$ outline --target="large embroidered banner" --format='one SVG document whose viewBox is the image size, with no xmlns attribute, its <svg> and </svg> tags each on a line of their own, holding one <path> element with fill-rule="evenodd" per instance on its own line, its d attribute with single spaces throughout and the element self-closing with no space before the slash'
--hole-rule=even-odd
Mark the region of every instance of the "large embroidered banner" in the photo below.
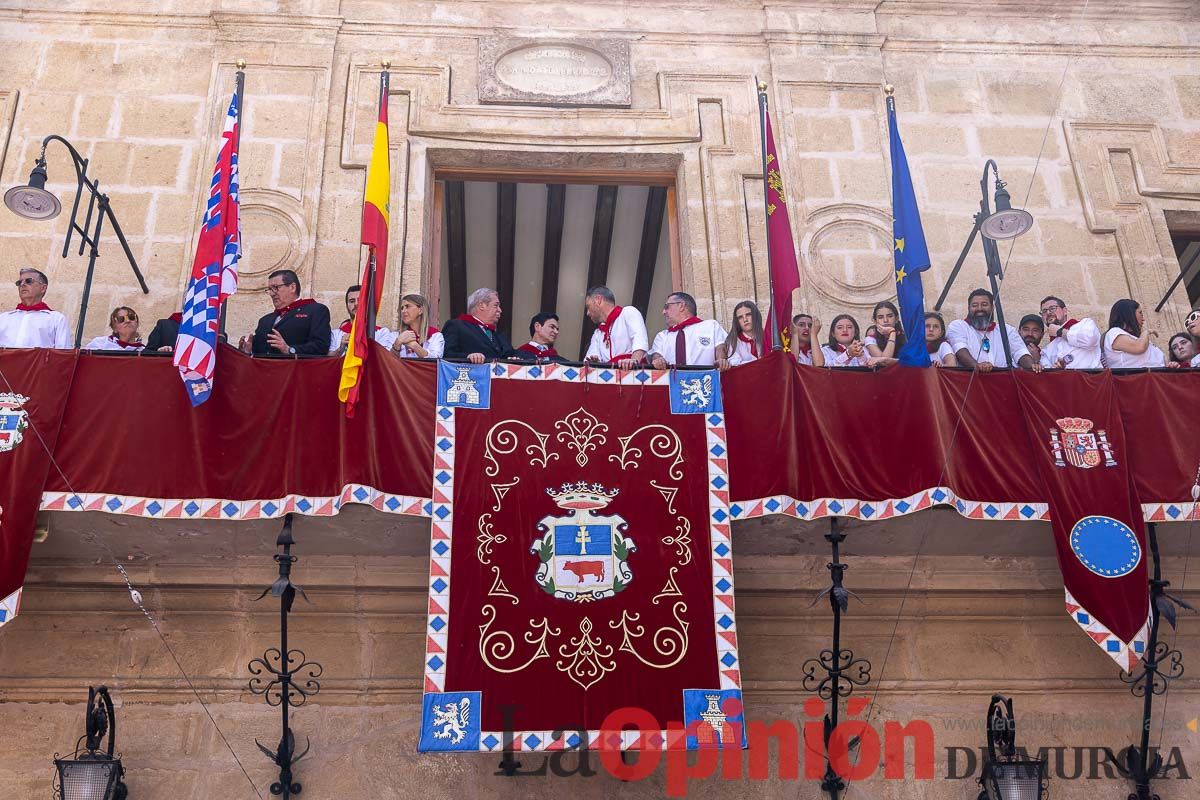
<svg viewBox="0 0 1200 800">
<path fill-rule="evenodd" d="M 696 724 L 686 746 L 742 746 L 740 676 L 734 613 L 725 420 L 716 372 L 615 373 L 556 366 L 441 365 L 435 414 L 431 570 L 421 750 L 565 749 L 604 746 L 643 750 L 685 745 L 680 738 L 665 746 L 667 723 Z M 610 713 L 630 706 L 652 714 L 661 729 L 644 739 L 636 731 L 603 731 Z"/>
</svg>

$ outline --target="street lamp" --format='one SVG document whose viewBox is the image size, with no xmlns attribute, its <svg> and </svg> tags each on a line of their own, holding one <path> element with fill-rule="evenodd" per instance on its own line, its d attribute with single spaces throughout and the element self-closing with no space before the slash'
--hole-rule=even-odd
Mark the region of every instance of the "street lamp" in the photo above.
<svg viewBox="0 0 1200 800">
<path fill-rule="evenodd" d="M 37 221 L 53 219 L 60 214 L 62 206 L 58 199 L 45 188 L 47 174 L 45 152 L 50 141 L 58 141 L 66 147 L 71 156 L 77 179 L 77 187 L 71 213 L 71 219 L 61 257 L 67 257 L 73 233 L 78 232 L 80 238 L 79 255 L 83 255 L 85 247 L 90 247 L 89 259 L 76 329 L 75 348 L 80 348 L 96 260 L 99 255 L 99 242 L 103 221 L 107 217 L 114 230 L 144 294 L 148 294 L 149 290 L 117 220 L 111 209 L 108 196 L 99 191 L 99 182 L 87 176 L 86 171 L 89 162 L 63 137 L 52 134 L 44 138 L 41 150 L 27 184 L 10 188 L 4 195 L 4 203 L 14 213 L 24 218 Z M 91 195 L 85 220 L 81 226 L 77 219 L 81 196 L 85 187 Z"/>
<path fill-rule="evenodd" d="M 988 752 L 979 781 L 983 788 L 977 800 L 1042 800 L 1046 795 L 1046 761 L 1036 758 L 1030 758 L 1024 753 L 1018 754 L 1015 747 L 1015 723 L 1012 700 L 1000 695 L 993 695 L 987 715 L 987 730 Z"/>
<path fill-rule="evenodd" d="M 1024 210 L 1012 208 L 1010 195 L 1004 182 L 1000 179 L 996 162 L 990 158 L 986 163 L 980 183 L 981 193 L 980 210 L 974 216 L 974 225 L 967 241 L 935 305 L 935 310 L 940 311 L 951 288 L 978 234 L 982 232 L 984 255 L 999 326 L 1002 332 L 1001 338 L 1007 366 L 1012 364 L 1011 350 L 1008 340 L 1000 295 L 999 281 L 1003 279 L 1003 270 L 996 241 L 1012 239 L 1022 235 L 1030 230 L 1033 224 L 1033 216 Z M 995 176 L 995 212 L 991 210 L 988 199 L 988 181 L 989 169 Z"/>
<path fill-rule="evenodd" d="M 106 686 L 97 688 L 89 687 L 85 735 L 77 743 L 74 757 L 66 759 L 55 758 L 56 774 L 55 797 L 61 800 L 125 800 L 129 794 L 123 781 L 124 771 L 120 757 L 114 757 L 116 726 L 114 708 Z M 107 752 L 100 751 L 100 743 L 107 733 Z M 81 752 L 80 741 L 84 745 Z"/>
</svg>

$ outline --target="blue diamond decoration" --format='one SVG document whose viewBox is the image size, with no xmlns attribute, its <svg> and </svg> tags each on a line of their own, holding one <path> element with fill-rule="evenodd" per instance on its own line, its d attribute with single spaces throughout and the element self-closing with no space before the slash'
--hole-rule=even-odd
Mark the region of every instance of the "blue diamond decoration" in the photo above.
<svg viewBox="0 0 1200 800">
<path fill-rule="evenodd" d="M 435 654 L 428 662 L 429 667 L 435 672 L 441 668 L 444 663 L 441 658 L 436 655 Z"/>
<path fill-rule="evenodd" d="M 984 512 L 987 516 L 991 517 L 995 517 L 1000 511 L 993 505 L 989 504 L 984 508 Z"/>
<path fill-rule="evenodd" d="M 493 374 L 498 377 L 504 377 L 504 368 L 498 364 L 493 367 Z"/>
<path fill-rule="evenodd" d="M 1120 643 L 1114 640 L 1110 640 L 1106 642 L 1106 648 L 1108 652 L 1120 652 Z"/>
<path fill-rule="evenodd" d="M 184 508 L 184 511 L 189 515 L 194 515 L 198 511 L 200 507 L 194 501 L 190 501 Z"/>
<path fill-rule="evenodd" d="M 902 500 L 895 505 L 896 509 L 902 513 L 906 513 L 911 507 L 911 505 L 905 501 Z"/>
<path fill-rule="evenodd" d="M 1167 506 L 1166 514 L 1173 518 L 1178 518 L 1180 511 L 1178 507 L 1174 505 Z"/>
<path fill-rule="evenodd" d="M 955 501 L 955 506 L 958 511 L 965 514 L 966 510 L 965 504 L 961 500 Z"/>
<path fill-rule="evenodd" d="M 946 494 L 940 489 L 936 489 L 931 495 L 934 500 L 940 503 L 946 498 Z"/>
<path fill-rule="evenodd" d="M 439 541 L 432 549 L 436 553 L 440 556 L 444 555 L 449 548 L 444 542 Z"/>
<path fill-rule="evenodd" d="M 581 740 L 578 734 L 573 733 L 566 741 L 569 746 L 573 748 L 577 747 L 581 741 Z"/>
<path fill-rule="evenodd" d="M 726 556 L 729 552 L 728 546 L 723 543 L 719 543 L 714 549 L 717 554 L 722 557 Z"/>
<path fill-rule="evenodd" d="M 1145 646 L 1144 642 L 1140 641 L 1135 641 L 1133 644 L 1134 651 L 1138 653 L 1143 653 Z"/>
<path fill-rule="evenodd" d="M 529 734 L 524 741 L 524 743 L 529 750 L 536 749 L 541 743 L 540 738 L 533 734 Z"/>
<path fill-rule="evenodd" d="M 731 516 L 735 518 L 741 515 L 743 510 L 741 506 L 737 504 L 735 504 L 730 507 Z"/>
<path fill-rule="evenodd" d="M 447 507 L 443 505 L 439 505 L 435 511 L 434 510 L 434 515 L 443 520 L 451 513 Z"/>
<path fill-rule="evenodd" d="M 529 371 L 529 375 L 533 377 L 540 377 L 542 371 L 540 367 L 534 365 Z"/>
<path fill-rule="evenodd" d="M 715 426 L 721 424 L 722 420 L 721 416 L 717 414 L 712 414 L 707 418 L 710 425 Z"/>
<path fill-rule="evenodd" d="M 445 438 L 441 438 L 437 444 L 438 448 L 444 452 L 452 447 L 451 442 Z"/>
<path fill-rule="evenodd" d="M 67 500 L 67 505 L 73 508 L 77 508 L 81 506 L 82 502 L 77 495 L 73 495 Z"/>
<path fill-rule="evenodd" d="M 223 513 L 227 516 L 233 517 L 238 511 L 239 507 L 232 502 L 228 502 L 222 509 Z"/>
<path fill-rule="evenodd" d="M 726 592 L 730 589 L 732 585 L 726 578 L 722 577 L 715 585 L 721 592 Z"/>
<path fill-rule="evenodd" d="M 355 499 L 361 502 L 365 500 L 369 496 L 369 492 L 362 487 L 358 487 L 352 494 Z"/>
<path fill-rule="evenodd" d="M 394 511 L 401 505 L 400 501 L 393 497 L 389 497 L 383 504 L 388 507 L 389 510 Z"/>
<path fill-rule="evenodd" d="M 312 504 L 305 498 L 301 498 L 296 505 L 301 511 L 307 511 L 312 508 Z"/>
<path fill-rule="evenodd" d="M 842 504 L 835 500 L 830 502 L 828 508 L 835 513 L 839 513 L 843 508 Z"/>
<path fill-rule="evenodd" d="M 724 522 L 728 516 L 723 510 L 719 509 L 712 514 L 713 518 L 720 522 Z"/>
<path fill-rule="evenodd" d="M 105 505 L 109 508 L 110 511 L 114 511 L 121 506 L 121 502 L 115 498 L 110 498 Z"/>
<path fill-rule="evenodd" d="M 727 629 L 733 625 L 733 620 L 726 615 L 722 615 L 717 621 L 717 622 L 723 629 Z"/>
<path fill-rule="evenodd" d="M 1034 508 L 1028 505 L 1024 505 L 1019 509 L 1019 513 L 1026 518 L 1032 517 L 1036 513 Z"/>
<path fill-rule="evenodd" d="M 797 512 L 799 516 L 803 517 L 807 516 L 809 512 L 807 506 L 803 504 L 797 504 Z"/>
<path fill-rule="evenodd" d="M 732 667 L 736 662 L 736 658 L 730 652 L 726 652 L 726 654 L 722 657 L 721 662 L 727 667 Z"/>
<path fill-rule="evenodd" d="M 870 518 L 875 513 L 875 509 L 869 504 L 862 506 L 862 514 L 864 518 Z"/>
<path fill-rule="evenodd" d="M 613 373 L 607 370 L 604 370 L 598 374 L 602 381 L 606 382 L 611 381 L 613 377 Z"/>
<path fill-rule="evenodd" d="M 439 409 L 438 414 L 445 420 L 450 419 L 453 413 L 450 409 L 443 407 Z"/>
<path fill-rule="evenodd" d="M 563 374 L 570 380 L 574 380 L 578 375 L 578 371 L 572 368 L 568 368 Z"/>
<path fill-rule="evenodd" d="M 781 505 L 777 500 L 773 499 L 768 500 L 764 505 L 769 511 L 774 512 L 779 509 Z"/>
<path fill-rule="evenodd" d="M 442 593 L 448 585 L 443 578 L 439 577 L 432 585 L 432 587 L 436 593 Z"/>
<path fill-rule="evenodd" d="M 1082 625 L 1090 624 L 1090 619 L 1089 615 L 1081 612 L 1077 612 L 1076 617 L 1077 622 Z"/>
<path fill-rule="evenodd" d="M 440 616 L 435 618 L 431 621 L 430 625 L 435 631 L 439 632 L 446 626 L 446 622 Z"/>
<path fill-rule="evenodd" d="M 444 470 L 441 471 L 435 476 L 439 482 L 439 483 L 444 484 L 450 480 L 450 474 Z"/>
<path fill-rule="evenodd" d="M 724 455 L 726 451 L 721 445 L 718 444 L 711 448 L 710 453 L 716 457 L 720 457 Z"/>
<path fill-rule="evenodd" d="M 152 515 L 156 515 L 161 512 L 162 506 L 156 501 L 152 501 L 145 509 Z M 264 510 L 265 510 L 267 506 L 264 506 Z M 272 511 L 267 513 L 273 513 Z"/>
<path fill-rule="evenodd" d="M 482 743 L 490 750 L 495 748 L 501 741 L 492 734 L 490 734 L 482 740 Z"/>
<path fill-rule="evenodd" d="M 645 381 L 649 380 L 651 376 L 645 371 L 638 371 L 635 376 L 637 380 L 644 383 Z"/>
<path fill-rule="evenodd" d="M 720 489 L 727 485 L 727 481 L 721 476 L 717 476 L 712 482 L 712 485 L 718 489 Z"/>
</svg>

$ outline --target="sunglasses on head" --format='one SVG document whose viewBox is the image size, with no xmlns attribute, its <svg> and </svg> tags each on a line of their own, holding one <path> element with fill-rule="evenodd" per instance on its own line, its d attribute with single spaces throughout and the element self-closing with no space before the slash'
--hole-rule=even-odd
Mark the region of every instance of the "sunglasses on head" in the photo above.
<svg viewBox="0 0 1200 800">
<path fill-rule="evenodd" d="M 119 314 L 114 317 L 114 322 L 119 324 L 129 322 L 135 322 L 139 319 L 135 314 L 131 313 L 128 315 Z"/>
</svg>

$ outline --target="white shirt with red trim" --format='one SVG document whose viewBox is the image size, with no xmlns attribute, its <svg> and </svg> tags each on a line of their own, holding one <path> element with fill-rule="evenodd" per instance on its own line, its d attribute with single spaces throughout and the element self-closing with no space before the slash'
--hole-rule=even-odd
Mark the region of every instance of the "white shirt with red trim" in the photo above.
<svg viewBox="0 0 1200 800">
<path fill-rule="evenodd" d="M 792 351 L 796 361 L 800 364 L 809 366 L 813 366 L 813 361 L 811 353 L 811 346 L 807 353 L 796 346 Z"/>
<path fill-rule="evenodd" d="M 423 348 L 427 351 L 427 358 L 442 358 L 444 351 L 444 337 L 440 331 L 429 336 L 423 344 Z M 402 358 L 419 358 L 420 356 L 406 345 L 401 345 L 396 352 Z M 393 336 L 392 342 L 399 337 L 399 332 Z"/>
<path fill-rule="evenodd" d="M 966 319 L 957 319 L 950 322 L 947 328 L 947 339 L 956 354 L 962 349 L 966 349 L 976 362 L 985 362 L 1000 366 L 1004 366 L 1004 351 L 999 326 L 994 323 L 987 331 L 980 331 L 975 328 Z M 1011 367 L 1017 367 L 1022 357 L 1031 355 L 1016 329 L 1011 324 L 1006 326 L 1012 361 Z"/>
<path fill-rule="evenodd" d="M 89 350 L 100 350 L 123 351 L 135 353 L 143 349 L 145 345 L 141 342 L 137 342 L 131 343 L 121 342 L 115 335 L 96 337 L 90 341 L 82 348 Z"/>
<path fill-rule="evenodd" d="M 636 308 L 629 306 L 624 306 L 612 325 L 609 335 L 610 344 L 605 343 L 604 334 L 598 329 L 593 332 L 588 349 L 585 355 L 585 360 L 593 359 L 607 363 L 613 361 L 616 356 L 628 356 L 639 350 L 644 352 L 649 350 L 648 337 L 644 320 Z"/>
<path fill-rule="evenodd" d="M 676 331 L 664 330 L 657 334 L 650 349 L 651 352 L 662 356 L 668 365 L 676 366 L 676 338 L 680 335 L 685 335 L 687 360 L 685 365 L 696 366 L 714 366 L 716 346 L 724 343 L 728 335 L 721 325 L 714 320 L 703 320 Z"/>
<path fill-rule="evenodd" d="M 1060 358 L 1067 369 L 1099 369 L 1104 367 L 1101 352 L 1101 335 L 1098 327 L 1093 319 L 1085 317 L 1060 330 L 1059 334 L 1042 348 L 1042 365 L 1051 368 Z"/>
<path fill-rule="evenodd" d="M 825 357 L 825 367 L 867 367 L 869 356 L 865 350 L 861 356 L 854 357 L 850 357 L 847 350 L 840 351 L 828 345 L 822 345 L 822 351 Z"/>
<path fill-rule="evenodd" d="M 16 310 L 0 313 L 0 347 L 21 348 L 51 348 L 66 349 L 72 347 L 70 332 L 66 318 L 59 312 L 47 309 L 27 311 Z"/>
<path fill-rule="evenodd" d="M 729 357 L 729 362 L 731 366 L 741 365 L 751 363 L 760 357 L 752 352 L 751 345 L 740 339 L 735 337 L 736 345 L 733 352 Z"/>
<path fill-rule="evenodd" d="M 391 348 L 392 345 L 399 336 L 398 332 L 392 331 L 386 327 L 378 326 L 374 336 L 375 341 L 387 348 Z M 349 335 L 339 327 L 332 328 L 329 351 L 331 354 L 339 351 L 345 338 Z"/>
<path fill-rule="evenodd" d="M 1130 353 L 1114 349 L 1112 346 L 1117 338 L 1124 336 L 1136 342 L 1136 337 L 1121 328 L 1109 328 L 1104 337 L 1104 356 L 1106 366 L 1110 369 L 1143 368 L 1165 367 L 1166 362 L 1164 352 L 1152 344 L 1147 347 L 1146 351 L 1140 354 Z"/>
</svg>

